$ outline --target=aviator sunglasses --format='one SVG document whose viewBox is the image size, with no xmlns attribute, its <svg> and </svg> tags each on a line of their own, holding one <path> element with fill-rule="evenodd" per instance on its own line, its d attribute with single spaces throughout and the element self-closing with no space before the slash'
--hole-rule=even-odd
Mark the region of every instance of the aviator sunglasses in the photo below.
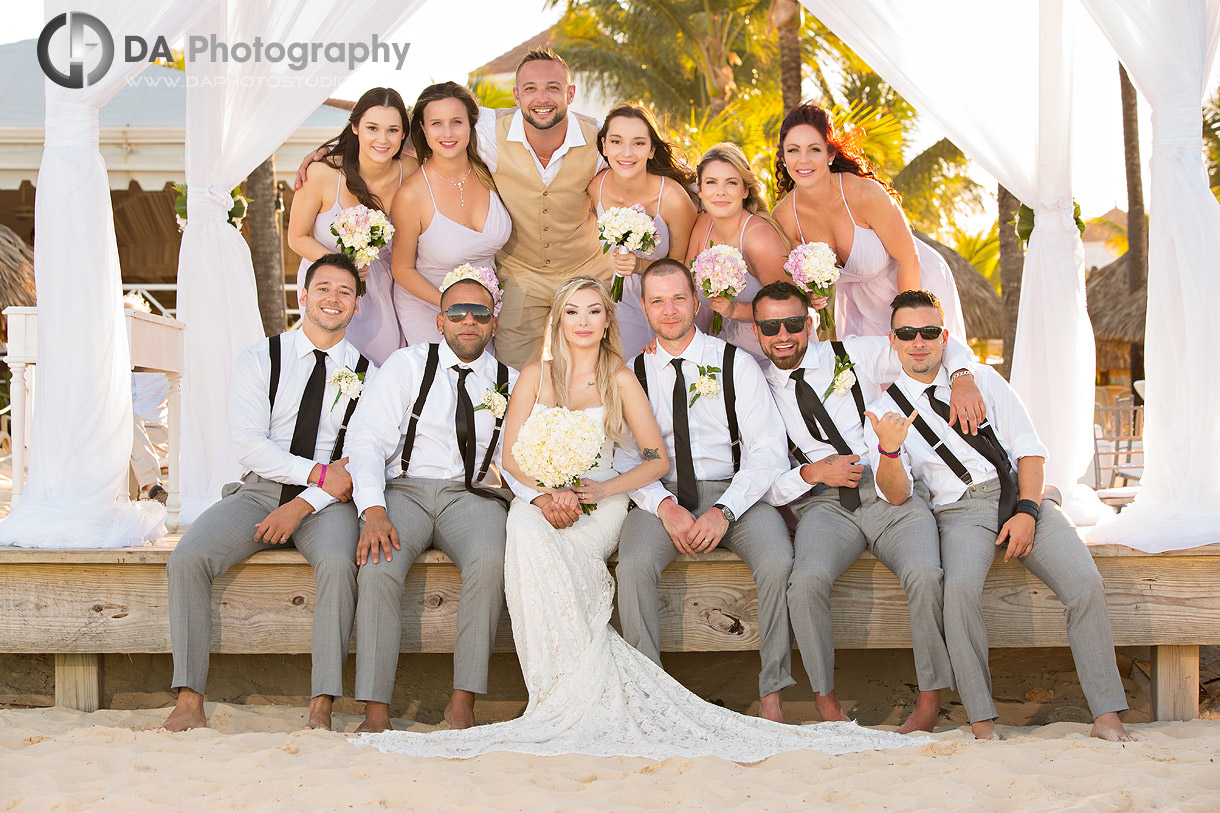
<svg viewBox="0 0 1220 813">
<path fill-rule="evenodd" d="M 932 341 L 940 337 L 945 330 L 943 326 L 929 326 L 917 327 L 906 326 L 895 328 L 891 331 L 898 340 L 906 342 L 915 340 L 917 335 L 921 336 L 926 341 Z"/>
<path fill-rule="evenodd" d="M 779 319 L 771 319 L 759 320 L 756 323 L 761 333 L 765 336 L 773 336 L 778 335 L 781 325 L 786 329 L 789 334 L 795 335 L 801 333 L 806 326 L 807 316 L 797 316 Z"/>
<path fill-rule="evenodd" d="M 463 322 L 467 315 L 471 315 L 478 324 L 488 324 L 492 317 L 492 310 L 487 305 L 468 303 L 456 303 L 449 306 L 446 311 L 446 316 L 451 322 L 458 323 Z"/>
</svg>

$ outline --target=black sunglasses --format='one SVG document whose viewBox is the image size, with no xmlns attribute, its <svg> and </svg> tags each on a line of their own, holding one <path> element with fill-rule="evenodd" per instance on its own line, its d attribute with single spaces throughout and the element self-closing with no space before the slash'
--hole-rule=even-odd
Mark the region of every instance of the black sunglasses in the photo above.
<svg viewBox="0 0 1220 813">
<path fill-rule="evenodd" d="M 449 306 L 446 311 L 447 318 L 452 322 L 459 323 L 465 320 L 467 315 L 471 315 L 478 324 L 488 324 L 492 317 L 492 310 L 487 305 L 468 303 L 457 303 Z"/>
<path fill-rule="evenodd" d="M 915 327 L 905 326 L 903 327 L 895 328 L 891 331 L 898 340 L 906 342 L 915 340 L 917 334 L 927 341 L 931 341 L 939 338 L 946 328 L 939 326 L 931 326 Z"/>
<path fill-rule="evenodd" d="M 781 324 L 789 334 L 796 335 L 805 330 L 808 316 L 796 316 L 787 318 L 758 320 L 756 324 L 763 335 L 768 336 L 778 335 Z"/>
</svg>

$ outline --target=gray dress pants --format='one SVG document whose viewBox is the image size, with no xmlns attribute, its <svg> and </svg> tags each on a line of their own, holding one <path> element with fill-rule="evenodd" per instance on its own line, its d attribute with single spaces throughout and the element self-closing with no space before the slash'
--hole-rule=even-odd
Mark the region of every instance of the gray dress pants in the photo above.
<svg viewBox="0 0 1220 813">
<path fill-rule="evenodd" d="M 828 488 L 797 500 L 792 507 L 799 519 L 795 540 L 795 560 L 787 591 L 792 626 L 814 692 L 825 695 L 834 689 L 834 644 L 829 597 L 834 583 L 866 548 L 898 577 L 909 603 L 910 625 L 919 689 L 926 692 L 953 686 L 952 668 L 944 637 L 942 610 L 943 581 L 936 521 L 928 507 L 922 485 L 905 503 L 895 506 L 878 497 L 871 468 L 866 467 L 859 486 L 860 507 L 850 513 L 839 503 L 839 488 Z"/>
<path fill-rule="evenodd" d="M 795 684 L 791 676 L 792 637 L 786 600 L 786 591 L 793 564 L 793 552 L 784 520 L 775 507 L 758 502 L 731 524 L 720 545 L 736 553 L 750 569 L 757 585 L 761 667 L 759 682 L 760 698 Z M 659 518 L 650 512 L 637 508 L 629 511 L 621 533 L 616 571 L 619 612 L 625 640 L 660 665 L 659 581 L 662 572 L 679 554 Z M 728 488 L 728 481 L 700 481 L 698 485 L 699 502 L 696 517 L 713 507 Z M 672 493 L 677 485 L 665 484 Z"/>
<path fill-rule="evenodd" d="M 981 600 L 985 579 L 1002 545 L 997 547 L 999 480 L 992 480 L 966 492 L 958 501 L 933 508 L 940 530 L 942 562 L 945 577 L 944 614 L 946 637 L 960 696 L 971 723 L 996 718 L 988 661 L 988 644 Z M 1056 504 L 1046 499 L 1041 504 L 1031 553 L 1020 561 L 1055 593 L 1065 607 L 1067 635 L 1082 688 L 1094 718 L 1128 708 L 1116 661 L 1102 579 L 1088 551 L 1068 519 Z"/>
<path fill-rule="evenodd" d="M 401 641 L 403 585 L 409 568 L 427 548 L 434 547 L 446 553 L 461 571 L 462 583 L 458 610 L 454 665 L 454 689 L 486 693 L 488 664 L 504 603 L 504 562 L 507 510 L 501 502 L 467 492 L 460 481 L 419 478 L 398 478 L 387 483 L 385 495 L 387 514 L 398 533 L 401 548 L 388 562 L 382 554 L 375 565 L 371 559 L 358 569 L 359 598 L 357 618 L 356 700 L 391 703 Z"/>
<path fill-rule="evenodd" d="M 172 651 L 174 663 L 173 688 L 185 687 L 204 694 L 208 671 L 212 622 L 212 580 L 259 551 L 284 547 L 254 542 L 255 526 L 278 507 L 282 484 L 249 473 L 243 482 L 226 485 L 223 499 L 203 512 L 187 530 L 167 562 Z M 348 651 L 356 603 L 356 548 L 359 524 L 353 503 L 334 503 L 304 518 L 291 539 L 315 571 L 316 597 L 313 620 L 311 695 L 343 696 L 342 672 Z"/>
</svg>

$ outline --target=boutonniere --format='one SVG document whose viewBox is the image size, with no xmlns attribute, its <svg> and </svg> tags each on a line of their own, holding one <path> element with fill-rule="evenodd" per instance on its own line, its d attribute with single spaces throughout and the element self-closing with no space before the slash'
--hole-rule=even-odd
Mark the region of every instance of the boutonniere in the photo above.
<svg viewBox="0 0 1220 813">
<path fill-rule="evenodd" d="M 699 376 L 689 387 L 692 396 L 688 404 L 688 409 L 701 397 L 709 399 L 717 397 L 720 392 L 720 385 L 716 374 L 721 372 L 721 367 L 709 366 L 698 366 Z"/>
<path fill-rule="evenodd" d="M 486 389 L 481 396 L 479 405 L 474 407 L 474 412 L 483 409 L 487 409 L 497 420 L 504 416 L 507 405 L 507 383 L 495 389 Z"/>
<path fill-rule="evenodd" d="M 340 396 L 345 396 L 352 400 L 358 399 L 363 389 L 364 373 L 358 373 L 346 366 L 344 366 L 333 372 L 327 383 L 337 387 L 335 399 L 332 403 L 331 410 L 336 406 Z"/>
<path fill-rule="evenodd" d="M 854 364 L 848 356 L 836 356 L 834 371 L 831 383 L 822 397 L 823 401 L 827 400 L 832 394 L 843 395 L 850 391 L 856 382 L 856 378 L 852 370 Z"/>
</svg>

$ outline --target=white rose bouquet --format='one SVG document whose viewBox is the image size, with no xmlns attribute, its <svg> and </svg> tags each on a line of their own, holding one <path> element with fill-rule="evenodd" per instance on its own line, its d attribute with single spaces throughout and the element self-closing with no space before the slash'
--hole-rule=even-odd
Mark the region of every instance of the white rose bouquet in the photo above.
<svg viewBox="0 0 1220 813">
<path fill-rule="evenodd" d="M 657 232 L 654 219 L 648 216 L 643 206 L 638 203 L 630 207 L 612 207 L 604 212 L 598 219 L 599 238 L 602 243 L 604 254 L 612 249 L 645 254 L 651 251 L 656 244 Z M 616 273 L 612 281 L 611 294 L 614 302 L 621 302 L 623 294 L 623 277 Z"/>
<path fill-rule="evenodd" d="M 784 265 L 784 269 L 792 279 L 793 283 L 807 294 L 818 297 L 828 296 L 832 285 L 836 282 L 840 275 L 837 257 L 832 248 L 824 242 L 804 243 L 793 249 Z M 830 308 L 822 308 L 819 317 L 819 329 L 824 330 L 834 327 Z"/>
<path fill-rule="evenodd" d="M 364 269 L 376 258 L 391 239 L 394 233 L 394 229 L 385 213 L 378 210 L 373 210 L 363 205 L 358 205 L 342 210 L 333 222 L 330 231 L 337 239 L 338 250 L 352 259 L 358 269 Z M 357 288 L 358 297 L 366 293 L 365 281 L 359 280 Z"/>
<path fill-rule="evenodd" d="M 748 269 L 741 251 L 736 248 L 720 244 L 706 249 L 697 256 L 692 265 L 692 270 L 696 284 L 707 297 L 721 297 L 732 300 L 744 289 L 747 282 Z M 710 332 L 714 335 L 718 334 L 724 329 L 721 314 L 717 312 L 712 317 Z"/>
<path fill-rule="evenodd" d="M 511 450 L 512 455 L 522 470 L 534 478 L 538 486 L 557 489 L 579 484 L 582 476 L 596 464 L 605 441 L 605 433 L 600 423 L 588 414 L 559 407 L 551 407 L 534 413 L 524 423 Z M 596 504 L 582 504 L 582 510 L 587 514 L 596 508 Z"/>
</svg>

